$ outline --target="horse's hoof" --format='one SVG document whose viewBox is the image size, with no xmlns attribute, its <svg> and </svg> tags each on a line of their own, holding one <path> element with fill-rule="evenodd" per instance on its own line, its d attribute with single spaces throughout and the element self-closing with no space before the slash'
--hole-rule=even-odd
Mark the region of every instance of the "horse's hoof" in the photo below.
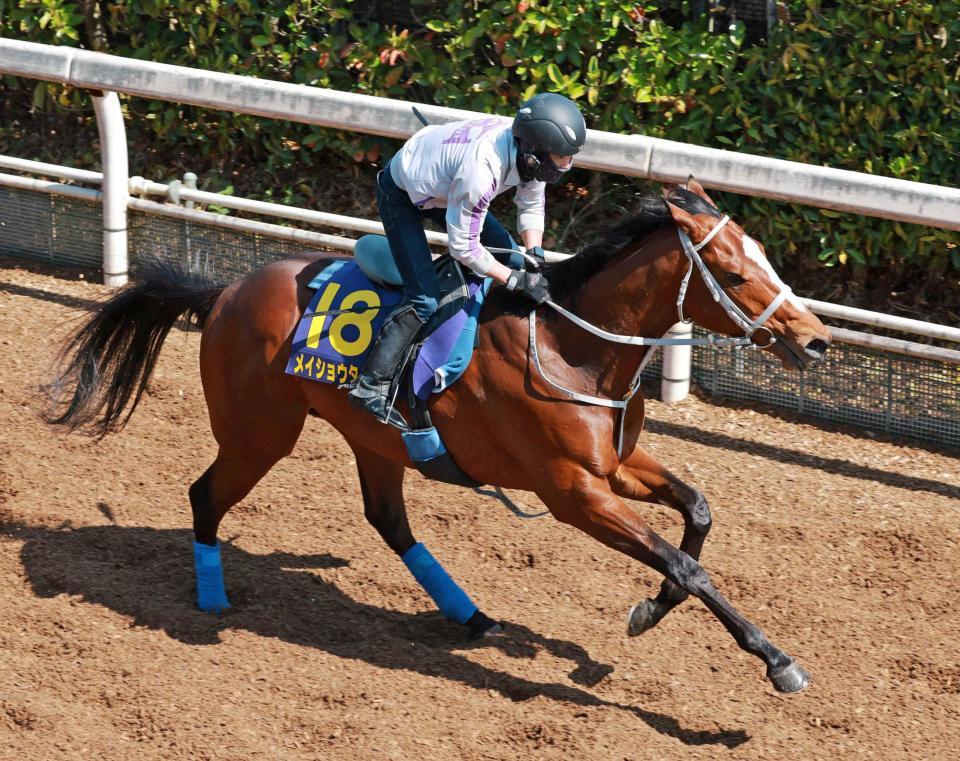
<svg viewBox="0 0 960 761">
<path fill-rule="evenodd" d="M 197 607 L 201 612 L 221 615 L 227 612 L 231 607 L 226 598 L 220 598 L 198 600 Z"/>
<path fill-rule="evenodd" d="M 492 626 L 477 634 L 473 635 L 472 639 L 485 639 L 499 635 L 505 630 L 505 624 L 502 622 L 493 622 Z"/>
<path fill-rule="evenodd" d="M 478 609 L 466 623 L 470 631 L 469 640 L 477 640 L 494 636 L 503 632 L 505 627 L 504 623 L 493 620 L 484 614 Z"/>
<path fill-rule="evenodd" d="M 809 673 L 792 658 L 787 665 L 773 672 L 768 670 L 767 675 L 776 690 L 782 693 L 793 693 L 801 691 L 809 684 L 811 678 Z"/>
<path fill-rule="evenodd" d="M 661 617 L 657 615 L 657 604 L 652 600 L 648 599 L 634 606 L 631 609 L 628 615 L 627 635 L 632 637 L 639 636 L 657 624 Z"/>
</svg>

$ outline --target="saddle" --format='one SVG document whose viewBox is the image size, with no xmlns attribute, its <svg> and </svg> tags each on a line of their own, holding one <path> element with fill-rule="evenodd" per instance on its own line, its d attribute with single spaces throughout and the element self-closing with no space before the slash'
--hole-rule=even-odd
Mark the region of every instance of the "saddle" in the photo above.
<svg viewBox="0 0 960 761">
<path fill-rule="evenodd" d="M 383 321 L 401 301 L 401 279 L 385 236 L 367 235 L 358 240 L 353 259 L 335 260 L 316 275 L 307 287 L 316 290 L 295 331 L 286 373 L 348 389 L 356 384 Z M 429 415 L 427 399 L 452 385 L 467 370 L 475 345 L 479 312 L 491 282 L 464 270 L 450 256 L 440 257 L 436 263 L 440 294 L 437 311 L 415 340 L 391 385 L 391 397 L 407 399 L 411 418 L 402 434 L 413 464 L 429 478 L 466 486 L 480 485 L 461 471 L 449 456 Z"/>
</svg>

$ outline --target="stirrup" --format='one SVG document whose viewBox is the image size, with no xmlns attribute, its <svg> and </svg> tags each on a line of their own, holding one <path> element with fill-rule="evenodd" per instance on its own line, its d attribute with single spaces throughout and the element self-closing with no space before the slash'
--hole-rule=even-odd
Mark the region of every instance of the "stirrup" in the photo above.
<svg viewBox="0 0 960 761">
<path fill-rule="evenodd" d="M 380 422 L 397 428 L 403 431 L 408 431 L 410 427 L 403 415 L 394 407 L 390 405 L 390 401 L 388 397 L 380 394 L 368 396 L 361 396 L 354 393 L 359 387 L 347 395 L 351 405 L 370 414 Z"/>
</svg>

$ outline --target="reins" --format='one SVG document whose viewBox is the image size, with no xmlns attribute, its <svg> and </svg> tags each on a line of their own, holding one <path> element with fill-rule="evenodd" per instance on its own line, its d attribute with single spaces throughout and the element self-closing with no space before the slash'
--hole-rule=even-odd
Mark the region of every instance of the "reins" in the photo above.
<svg viewBox="0 0 960 761">
<path fill-rule="evenodd" d="M 547 376 L 540 361 L 536 340 L 536 307 L 529 314 L 529 348 L 535 369 L 549 385 L 569 398 L 584 403 L 618 410 L 616 448 L 618 459 L 622 456 L 623 435 L 627 407 L 639 387 L 640 376 L 659 346 L 705 346 L 762 349 L 770 346 L 778 340 L 764 324 L 791 294 L 791 289 L 784 284 L 780 292 L 758 317 L 751 320 L 727 294 L 706 265 L 699 253 L 731 219 L 725 214 L 700 243 L 694 244 L 683 230 L 677 229 L 682 248 L 689 261 L 689 266 L 680 287 L 677 300 L 678 317 L 681 322 L 689 323 L 683 312 L 683 305 L 694 268 L 698 269 L 705 284 L 715 301 L 721 305 L 729 316 L 746 334 L 742 337 L 731 337 L 710 333 L 701 338 L 674 338 L 629 336 L 609 332 L 590 323 L 552 301 L 544 302 L 552 309 L 587 332 L 612 343 L 649 347 L 653 350 L 644 353 L 623 397 L 619 400 L 582 394 L 559 384 Z M 768 341 L 764 344 L 757 344 L 752 337 L 759 330 L 767 331 Z M 539 266 L 535 259 L 521 252 L 522 256 Z M 500 249 L 489 249 L 496 251 L 507 251 Z"/>
</svg>

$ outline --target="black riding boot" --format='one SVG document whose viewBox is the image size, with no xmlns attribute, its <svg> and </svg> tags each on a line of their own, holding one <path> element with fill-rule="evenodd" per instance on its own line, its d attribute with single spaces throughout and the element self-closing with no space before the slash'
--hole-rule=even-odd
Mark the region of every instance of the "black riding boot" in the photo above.
<svg viewBox="0 0 960 761">
<path fill-rule="evenodd" d="M 408 427 L 402 415 L 391 408 L 390 387 L 411 342 L 424 324 L 412 306 L 404 306 L 390 315 L 380 330 L 375 341 L 357 385 L 349 394 L 350 403 L 356 407 L 367 411 L 382 422 L 402 428 Z"/>
</svg>

